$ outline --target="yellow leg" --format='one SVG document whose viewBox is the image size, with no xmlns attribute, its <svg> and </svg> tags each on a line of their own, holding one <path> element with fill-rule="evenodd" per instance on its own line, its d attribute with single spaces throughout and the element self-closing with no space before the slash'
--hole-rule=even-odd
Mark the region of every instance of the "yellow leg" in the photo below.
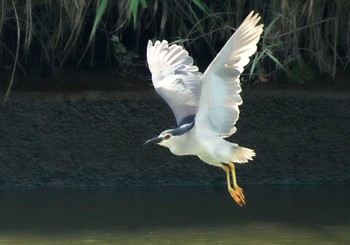
<svg viewBox="0 0 350 245">
<path fill-rule="evenodd" d="M 227 180 L 227 185 L 229 190 L 233 188 L 231 186 L 230 175 L 230 171 L 228 167 L 224 165 L 222 165 L 223 170 L 226 172 Z"/>
<path fill-rule="evenodd" d="M 226 173 L 228 190 L 231 196 L 236 202 L 241 207 L 245 205 L 245 200 L 242 189 L 238 187 L 238 186 L 235 180 L 235 173 L 232 169 L 230 165 L 231 171 L 233 176 L 232 177 L 234 181 L 234 188 L 232 188 L 231 183 L 230 174 L 230 170 L 227 166 L 223 165 L 222 166 L 223 169 Z"/>
<path fill-rule="evenodd" d="M 245 196 L 244 196 L 242 188 L 239 187 L 237 183 L 236 176 L 235 168 L 234 163 L 230 162 L 228 164 L 231 170 L 232 175 L 233 187 L 238 195 L 239 195 L 241 199 L 243 204 L 245 205 Z"/>
</svg>

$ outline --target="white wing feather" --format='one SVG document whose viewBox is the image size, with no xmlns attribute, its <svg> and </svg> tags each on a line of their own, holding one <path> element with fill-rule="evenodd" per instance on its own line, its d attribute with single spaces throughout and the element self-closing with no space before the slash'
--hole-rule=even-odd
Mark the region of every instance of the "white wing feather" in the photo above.
<svg viewBox="0 0 350 245">
<path fill-rule="evenodd" d="M 198 71 L 198 67 L 193 65 L 193 59 L 189 56 L 187 51 L 180 46 L 174 45 L 169 46 L 167 41 L 165 40 L 161 42 L 157 40 L 153 46 L 151 41 L 148 42 L 147 51 L 147 57 L 149 68 L 152 74 L 152 79 L 155 90 L 168 104 L 172 110 L 179 126 L 193 119 L 198 107 L 200 84 L 200 79 L 201 75 Z"/>
<path fill-rule="evenodd" d="M 249 57 L 255 53 L 257 49 L 257 43 L 263 30 L 263 25 L 257 25 L 260 19 L 258 14 L 253 15 L 253 10 L 243 22 L 227 42 L 219 53 L 206 70 L 201 79 L 201 91 L 199 105 L 196 117 L 196 127 L 208 129 L 218 133 L 221 137 L 227 137 L 235 133 L 236 129 L 234 126 L 239 117 L 239 110 L 238 106 L 242 104 L 242 100 L 240 95 L 241 89 L 239 77 L 245 67 L 249 62 Z"/>
</svg>

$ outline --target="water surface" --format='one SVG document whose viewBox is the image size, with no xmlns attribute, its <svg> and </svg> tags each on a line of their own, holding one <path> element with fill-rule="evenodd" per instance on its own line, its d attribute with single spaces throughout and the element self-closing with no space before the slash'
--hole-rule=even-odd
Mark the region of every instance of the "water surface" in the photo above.
<svg viewBox="0 0 350 245">
<path fill-rule="evenodd" d="M 350 186 L 346 185 L 282 186 L 254 185 L 244 187 L 248 205 L 243 209 L 235 204 L 223 186 L 213 187 L 203 187 L 123 188 L 51 189 L 8 189 L 0 190 L 0 244 L 234 244 L 350 244 Z"/>
</svg>

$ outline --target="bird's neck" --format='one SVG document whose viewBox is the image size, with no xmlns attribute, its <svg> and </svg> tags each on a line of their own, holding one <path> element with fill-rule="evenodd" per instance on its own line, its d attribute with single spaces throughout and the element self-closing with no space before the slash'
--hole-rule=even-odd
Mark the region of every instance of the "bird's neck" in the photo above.
<svg viewBox="0 0 350 245">
<path fill-rule="evenodd" d="M 186 124 L 184 124 L 179 127 L 178 128 L 169 130 L 170 134 L 171 132 L 172 138 L 170 145 L 166 145 L 173 154 L 178 155 L 192 155 L 194 154 L 191 146 L 193 145 L 193 141 L 194 137 L 191 137 L 192 133 L 193 133 L 191 129 L 193 129 L 194 124 L 194 120 L 193 122 Z"/>
<path fill-rule="evenodd" d="M 193 137 L 191 137 L 191 132 L 188 132 L 184 134 L 173 139 L 172 144 L 168 146 L 169 149 L 173 154 L 181 156 L 186 155 L 194 155 L 197 153 L 193 150 L 195 149 L 196 142 L 193 142 Z"/>
</svg>

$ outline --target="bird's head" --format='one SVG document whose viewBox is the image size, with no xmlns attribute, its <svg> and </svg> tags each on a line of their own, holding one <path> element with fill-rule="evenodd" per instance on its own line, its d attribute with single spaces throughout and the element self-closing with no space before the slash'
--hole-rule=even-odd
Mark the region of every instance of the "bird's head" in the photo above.
<svg viewBox="0 0 350 245">
<path fill-rule="evenodd" d="M 160 135 L 145 142 L 144 145 L 151 143 L 155 143 L 165 147 L 168 147 L 171 151 L 175 148 L 182 144 L 184 139 L 183 136 L 187 133 L 193 128 L 194 124 L 194 121 L 190 123 L 181 125 L 180 127 L 174 129 L 170 129 L 163 131 Z"/>
<path fill-rule="evenodd" d="M 172 130 L 164 130 L 160 135 L 149 140 L 144 143 L 144 145 L 151 143 L 155 143 L 162 146 L 167 147 L 169 147 L 173 141 L 176 136 L 172 134 Z"/>
</svg>

